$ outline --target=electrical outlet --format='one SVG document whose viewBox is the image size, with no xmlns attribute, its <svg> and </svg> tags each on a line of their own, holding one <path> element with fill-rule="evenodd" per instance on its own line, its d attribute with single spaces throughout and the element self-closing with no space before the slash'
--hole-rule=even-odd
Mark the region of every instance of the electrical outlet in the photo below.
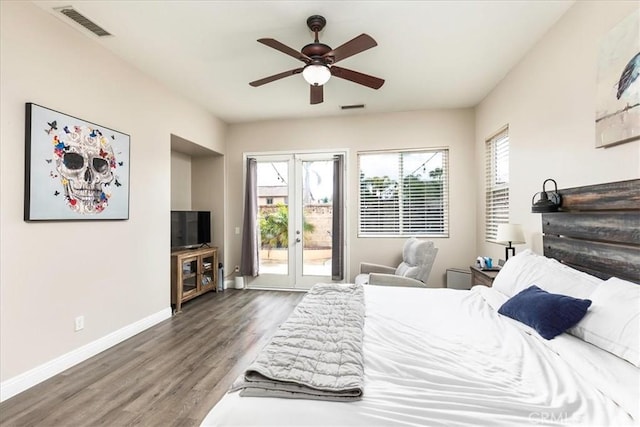
<svg viewBox="0 0 640 427">
<path fill-rule="evenodd" d="M 75 330 L 76 332 L 81 330 L 84 329 L 84 316 L 79 316 L 75 318 Z"/>
<path fill-rule="evenodd" d="M 240 271 L 239 268 L 239 267 L 237 264 L 234 268 L 234 272 L 237 273 Z"/>
</svg>

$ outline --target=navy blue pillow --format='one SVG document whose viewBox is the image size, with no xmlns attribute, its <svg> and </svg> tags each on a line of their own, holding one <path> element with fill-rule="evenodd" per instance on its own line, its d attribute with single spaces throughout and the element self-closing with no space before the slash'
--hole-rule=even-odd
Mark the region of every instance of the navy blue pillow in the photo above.
<svg viewBox="0 0 640 427">
<path fill-rule="evenodd" d="M 576 324 L 583 318 L 592 302 L 587 299 L 579 299 L 563 295 L 549 293 L 533 285 L 506 301 L 497 312 L 519 321 L 533 328 L 544 338 L 550 340 Z"/>
</svg>

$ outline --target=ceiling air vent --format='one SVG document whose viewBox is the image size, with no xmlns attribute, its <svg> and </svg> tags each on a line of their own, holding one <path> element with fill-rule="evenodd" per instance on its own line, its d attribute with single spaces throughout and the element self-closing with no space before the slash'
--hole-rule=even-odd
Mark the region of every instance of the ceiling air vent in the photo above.
<svg viewBox="0 0 640 427">
<path fill-rule="evenodd" d="M 55 10 L 61 13 L 83 27 L 99 37 L 110 36 L 111 34 L 107 31 L 83 15 L 70 6 L 65 7 L 55 8 Z"/>
<path fill-rule="evenodd" d="M 361 109 L 365 107 L 365 104 L 354 104 L 352 105 L 344 105 L 339 107 L 343 110 L 357 109 Z"/>
</svg>

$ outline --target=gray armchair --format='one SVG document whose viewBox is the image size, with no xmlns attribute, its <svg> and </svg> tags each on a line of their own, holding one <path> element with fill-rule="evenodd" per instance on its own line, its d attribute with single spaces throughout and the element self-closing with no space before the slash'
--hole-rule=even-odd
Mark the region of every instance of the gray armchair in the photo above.
<svg viewBox="0 0 640 427">
<path fill-rule="evenodd" d="M 376 264 L 364 263 L 360 263 L 360 272 L 355 279 L 355 283 L 362 284 L 393 286 L 418 287 L 429 287 L 427 281 L 437 254 L 438 250 L 434 245 L 432 241 L 419 240 L 413 237 L 407 240 L 403 247 L 403 258 L 401 263 L 396 267 L 390 267 Z"/>
</svg>

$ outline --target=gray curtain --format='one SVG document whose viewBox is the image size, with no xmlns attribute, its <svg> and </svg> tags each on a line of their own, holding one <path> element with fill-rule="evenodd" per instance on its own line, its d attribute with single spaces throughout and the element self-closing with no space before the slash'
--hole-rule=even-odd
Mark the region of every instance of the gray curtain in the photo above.
<svg viewBox="0 0 640 427">
<path fill-rule="evenodd" d="M 333 199 L 332 222 L 332 280 L 337 281 L 344 279 L 344 220 L 343 216 L 344 210 L 344 155 L 335 155 L 333 163 Z"/>
<path fill-rule="evenodd" d="M 251 158 L 247 158 L 246 169 L 246 181 L 243 228 L 242 245 L 240 272 L 242 276 L 247 276 L 256 277 L 259 273 L 259 253 L 258 240 L 257 217 L 257 163 L 256 159 Z"/>
</svg>

